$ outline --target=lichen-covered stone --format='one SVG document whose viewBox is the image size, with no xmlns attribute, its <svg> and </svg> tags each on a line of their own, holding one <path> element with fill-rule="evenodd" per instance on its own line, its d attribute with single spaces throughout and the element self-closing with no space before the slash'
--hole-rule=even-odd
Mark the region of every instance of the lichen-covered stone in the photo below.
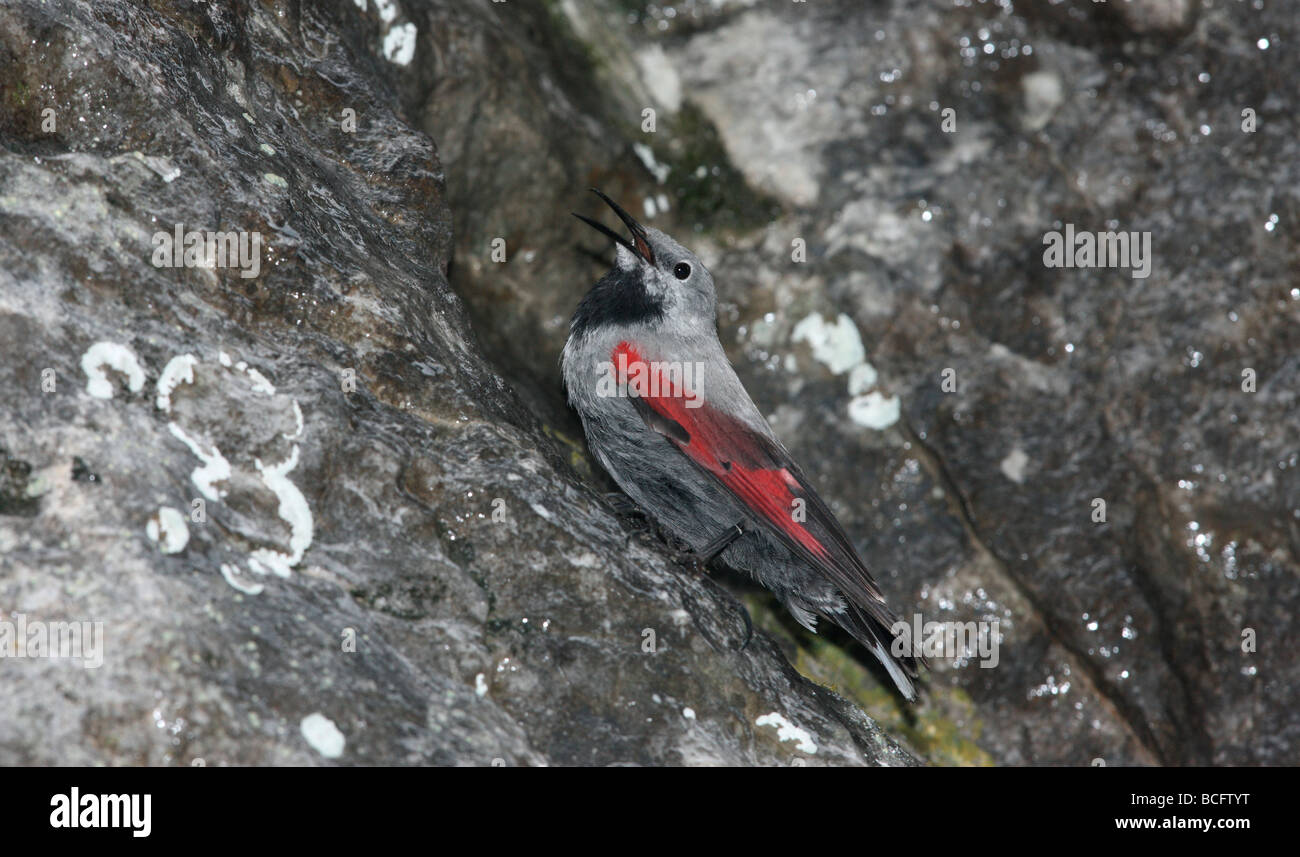
<svg viewBox="0 0 1300 857">
<path fill-rule="evenodd" d="M 211 4 L 18 0 L 1 8 L 0 187 L 0 448 L 0 623 L 102 622 L 102 665 L 40 656 L 0 659 L 0 764 L 910 764 L 912 759 L 851 704 L 799 676 L 766 636 L 740 651 L 744 625 L 738 604 L 712 581 L 678 568 L 628 534 L 482 352 L 446 276 L 453 248 L 444 174 L 433 142 L 405 117 L 402 97 L 434 66 L 426 21 L 400 4 L 285 2 Z M 155 234 L 173 235 L 193 230 L 259 234 L 261 268 L 157 265 Z M 452 51 L 469 62 L 488 24 L 470 22 Z M 772 715 L 803 738 L 784 741 Z M 189 540 L 162 533 L 174 529 L 181 512 Z"/>
</svg>

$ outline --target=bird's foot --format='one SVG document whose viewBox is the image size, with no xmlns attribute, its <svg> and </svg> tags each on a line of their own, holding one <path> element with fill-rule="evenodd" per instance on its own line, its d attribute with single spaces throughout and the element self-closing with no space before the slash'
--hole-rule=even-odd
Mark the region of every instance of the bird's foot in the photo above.
<svg viewBox="0 0 1300 857">
<path fill-rule="evenodd" d="M 632 510 L 627 520 L 632 523 L 637 534 L 643 537 L 652 536 L 673 561 L 689 567 L 696 567 L 700 565 L 700 556 L 684 541 L 676 537 L 653 518 L 637 507 L 624 495 L 616 495 L 622 497 Z M 618 501 L 614 500 L 612 495 L 606 495 L 607 499 L 617 508 Z"/>
<path fill-rule="evenodd" d="M 725 651 L 725 647 L 720 645 L 713 634 L 705 627 L 710 622 L 702 622 L 701 617 L 697 611 L 692 609 L 695 605 L 694 600 L 683 590 L 682 595 L 683 605 L 698 631 L 715 651 L 721 652 Z M 737 653 L 743 652 L 753 640 L 754 634 L 753 624 L 748 610 L 742 602 L 726 590 L 719 587 L 726 599 L 730 600 L 743 620 L 745 627 L 745 635 L 739 646 L 734 649 Z"/>
<path fill-rule="evenodd" d="M 737 599 L 734 599 L 738 610 L 745 623 L 746 631 L 745 638 L 737 650 L 739 652 L 743 652 L 748 646 L 752 640 L 754 635 L 754 630 L 752 620 L 748 610 L 744 604 Z"/>
<path fill-rule="evenodd" d="M 649 534 L 654 534 L 657 538 L 662 539 L 654 523 L 644 511 L 640 509 L 630 497 L 620 492 L 611 492 L 604 495 L 605 501 L 611 506 L 616 518 L 627 533 L 631 536 L 643 539 Z"/>
<path fill-rule="evenodd" d="M 622 518 L 633 518 L 646 519 L 645 514 L 630 497 L 620 492 L 609 492 L 604 495 L 604 499 L 613 509 L 616 515 Z"/>
<path fill-rule="evenodd" d="M 744 521 L 733 525 L 698 550 L 679 550 L 669 546 L 669 552 L 678 563 L 697 570 L 704 571 L 709 564 L 737 539 L 744 534 Z"/>
<path fill-rule="evenodd" d="M 701 572 L 707 572 L 707 562 L 698 552 L 687 549 L 679 549 L 666 544 L 663 549 L 674 562 L 692 571 Z"/>
</svg>

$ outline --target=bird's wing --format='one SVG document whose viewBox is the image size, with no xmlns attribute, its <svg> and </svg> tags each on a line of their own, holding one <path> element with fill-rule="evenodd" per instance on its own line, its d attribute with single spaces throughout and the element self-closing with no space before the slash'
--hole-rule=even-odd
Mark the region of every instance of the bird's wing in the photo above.
<svg viewBox="0 0 1300 857">
<path fill-rule="evenodd" d="M 677 449 L 740 500 L 755 520 L 830 581 L 859 609 L 888 629 L 895 621 L 872 577 L 836 519 L 780 443 L 732 415 L 695 397 L 672 379 L 660 378 L 656 384 L 646 384 L 642 395 L 628 397 L 650 428 L 666 437 Z M 647 366 L 635 345 L 621 342 L 615 350 L 616 366 L 621 349 L 627 366 Z"/>
</svg>

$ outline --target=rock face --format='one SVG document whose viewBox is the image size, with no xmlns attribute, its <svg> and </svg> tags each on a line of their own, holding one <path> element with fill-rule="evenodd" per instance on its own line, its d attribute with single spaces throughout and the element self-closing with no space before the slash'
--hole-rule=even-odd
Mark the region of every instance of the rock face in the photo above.
<svg viewBox="0 0 1300 857">
<path fill-rule="evenodd" d="M 0 658 L 0 763 L 733 764 L 1253 764 L 1300 762 L 1300 660 L 1287 642 L 1300 606 L 1299 295 L 1294 276 L 1297 167 L 1294 22 L 1286 9 L 1178 2 L 709 4 L 378 2 L 16 2 L 0 9 L 0 383 L 0 637 L 20 623 L 103 622 L 102 665 L 88 670 L 71 658 Z M 556 364 L 568 317 L 609 251 L 571 217 L 594 183 L 701 253 L 719 285 L 721 338 L 755 399 L 845 524 L 898 612 L 940 621 L 1000 623 L 997 656 L 938 657 L 922 704 L 905 713 L 841 635 L 809 636 L 741 580 L 683 571 L 612 515 L 559 386 Z M 1047 232 L 1150 232 L 1150 274 L 1044 265 Z M 225 266 L 185 265 L 184 232 L 245 233 Z M 746 649 L 740 607 L 741 596 L 761 631 Z"/>
<path fill-rule="evenodd" d="M 1001 619 L 1005 638 L 997 669 L 957 668 L 947 677 L 970 698 L 982 745 L 998 761 L 1021 763 L 1282 764 L 1300 762 L 1300 658 L 1288 644 L 1300 604 L 1300 483 L 1296 476 L 1300 413 L 1300 296 L 1295 277 L 1296 124 L 1291 80 L 1300 72 L 1295 52 L 1275 49 L 1294 35 L 1293 14 L 1175 3 L 1092 4 L 1018 4 L 1016 14 L 944 4 L 895 4 L 888 10 L 847 2 L 750 10 L 673 42 L 667 56 L 749 177 L 790 202 L 790 218 L 718 252 L 738 310 L 732 338 L 754 384 L 767 384 L 779 431 L 819 470 L 892 585 L 890 594 L 933 619 Z M 860 331 L 881 395 L 900 399 L 901 419 L 883 433 L 863 425 L 884 408 L 852 398 L 854 379 L 817 379 L 805 357 L 792 372 L 761 358 L 791 350 L 787 333 L 811 312 L 847 314 Z M 1045 267 L 1044 235 L 1069 229 L 1150 233 L 1149 277 L 1124 267 L 1081 271 Z M 777 252 L 806 235 L 810 263 L 800 269 Z M 783 162 L 795 163 L 798 181 L 772 181 Z M 763 92 L 784 108 L 762 109 Z"/>
<path fill-rule="evenodd" d="M 562 4 L 553 27 L 585 47 L 577 52 L 536 35 L 538 23 L 498 9 L 476 55 L 451 64 L 412 108 L 444 150 L 456 237 L 455 284 L 502 356 L 499 364 L 559 433 L 572 434 L 550 371 L 570 307 L 600 272 L 590 231 L 553 215 L 583 205 L 576 186 L 595 182 L 701 253 L 719 284 L 721 334 L 740 373 L 780 435 L 827 495 L 900 612 L 954 622 L 1000 622 L 998 667 L 978 669 L 979 657 L 939 658 L 928 698 L 909 721 L 838 643 L 796 632 L 756 594 L 748 601 L 805 673 L 850 695 L 930 761 L 1074 764 L 1271 764 L 1300 762 L 1300 659 L 1287 643 L 1300 602 L 1300 484 L 1297 480 L 1299 291 L 1295 280 L 1296 130 L 1294 17 L 1279 7 L 1171 2 L 1017 4 L 841 3 Z M 1130 268 L 1047 268 L 1044 236 L 1065 230 L 1150 233 L 1149 276 L 1136 278 Z M 431 11 L 438 32 L 465 32 L 471 12 Z M 504 235 L 510 260 L 493 266 L 488 246 Z"/>
<path fill-rule="evenodd" d="M 436 71 L 427 23 L 396 3 L 244 2 L 221 4 L 19 1 L 0 8 L 0 52 L 5 70 L 0 110 L 0 382 L 8 393 L 0 419 L 0 639 L 10 656 L 0 659 L 0 764 L 281 764 L 908 764 L 913 760 L 852 704 L 798 675 L 768 636 L 745 647 L 740 605 L 712 581 L 674 566 L 623 529 L 534 415 L 485 359 L 447 277 L 453 239 L 443 170 L 431 138 L 414 129 L 404 107 Z M 475 22 L 455 37 L 466 59 L 489 28 Z M 204 232 L 202 252 L 184 236 Z"/>
</svg>

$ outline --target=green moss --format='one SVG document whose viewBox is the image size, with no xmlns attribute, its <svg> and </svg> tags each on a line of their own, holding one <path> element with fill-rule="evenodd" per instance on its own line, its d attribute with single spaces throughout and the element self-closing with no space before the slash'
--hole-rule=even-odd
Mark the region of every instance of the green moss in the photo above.
<svg viewBox="0 0 1300 857">
<path fill-rule="evenodd" d="M 781 206 L 775 199 L 751 187 L 731 161 L 715 126 L 696 105 L 689 101 L 654 134 L 637 134 L 641 140 L 651 146 L 657 160 L 669 168 L 664 183 L 675 199 L 677 219 L 702 231 L 747 231 L 764 226 L 781 215 Z"/>
<path fill-rule="evenodd" d="M 626 51 L 624 39 L 611 39 L 612 46 L 585 43 L 575 32 L 558 0 L 546 0 L 537 38 L 544 39 L 549 53 L 565 59 L 554 71 L 566 83 L 565 90 L 578 99 L 588 98 L 593 113 L 604 115 L 617 131 L 616 137 L 650 146 L 656 161 L 669 169 L 660 189 L 671 198 L 675 220 L 697 231 L 747 231 L 767 225 L 782 214 L 780 202 L 750 186 L 730 159 L 716 128 L 699 107 L 688 100 L 675 114 L 658 113 L 655 133 L 643 132 L 639 110 L 631 115 L 617 105 L 617 94 L 596 89 L 620 86 L 617 69 L 628 66 L 622 73 L 630 73 L 631 64 L 611 51 Z M 615 11 L 645 13 L 646 3 L 622 0 L 613 4 Z M 592 81 L 599 81 L 600 87 L 593 88 Z"/>
<path fill-rule="evenodd" d="M 574 471 L 585 479 L 589 480 L 593 478 L 594 474 L 586 448 L 580 441 L 548 425 L 543 425 L 543 431 L 550 437 L 567 448 L 569 462 Z"/>
<path fill-rule="evenodd" d="M 45 491 L 41 489 L 40 481 L 31 479 L 32 469 L 29 463 L 11 457 L 5 448 L 0 447 L 0 514 L 25 517 L 35 517 L 39 511 L 39 496 Z"/>
<path fill-rule="evenodd" d="M 19 80 L 9 89 L 11 101 L 19 108 L 26 108 L 30 98 L 30 89 L 27 83 L 23 80 Z"/>
<path fill-rule="evenodd" d="M 930 683 L 920 704 L 906 704 L 889 688 L 883 686 L 873 673 L 847 651 L 825 638 L 802 631 L 792 632 L 785 620 L 783 608 L 773 599 L 759 595 L 749 595 L 744 599 L 756 626 L 775 636 L 785 649 L 800 674 L 855 702 L 888 734 L 904 743 L 925 763 L 942 766 L 992 766 L 993 758 L 976 744 L 982 729 L 972 701 L 965 692 L 940 683 Z"/>
<path fill-rule="evenodd" d="M 590 83 L 605 64 L 596 47 L 585 42 L 576 34 L 562 7 L 561 0 L 543 0 L 542 7 L 544 18 L 537 21 L 539 28 L 535 34 L 551 56 L 561 57 L 561 61 L 555 69 L 556 75 L 570 84 L 564 88 L 570 93 L 582 93 L 590 88 Z"/>
</svg>

